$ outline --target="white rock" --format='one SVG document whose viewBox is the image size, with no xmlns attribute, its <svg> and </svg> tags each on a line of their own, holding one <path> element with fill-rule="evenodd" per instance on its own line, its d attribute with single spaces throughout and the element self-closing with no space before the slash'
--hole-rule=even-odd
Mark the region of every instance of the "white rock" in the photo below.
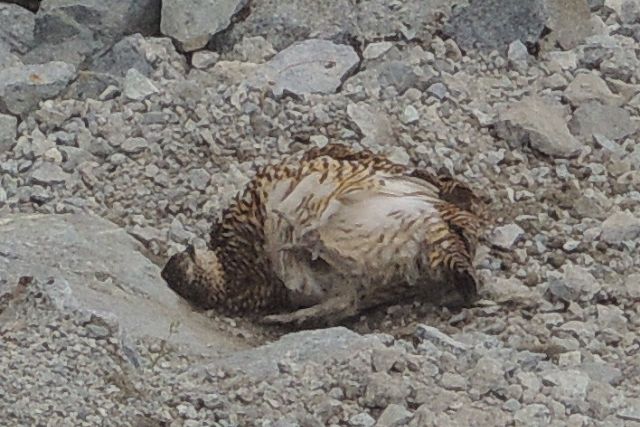
<svg viewBox="0 0 640 427">
<path fill-rule="evenodd" d="M 194 67 L 200 69 L 207 69 L 213 66 L 217 62 L 219 58 L 219 54 L 215 52 L 207 51 L 198 51 L 193 54 L 191 62 Z"/>
<path fill-rule="evenodd" d="M 366 59 L 373 59 L 377 58 L 381 56 L 388 51 L 393 47 L 392 43 L 387 41 L 381 42 L 371 43 L 367 45 L 363 53 L 363 57 Z"/>
<path fill-rule="evenodd" d="M 490 240 L 492 244 L 500 248 L 505 249 L 511 249 L 518 240 L 524 235 L 524 231 L 521 227 L 516 224 L 507 224 L 507 225 L 496 227 L 491 234 Z"/>
<path fill-rule="evenodd" d="M 411 105 L 407 105 L 409 106 L 406 106 L 401 116 L 401 119 L 403 123 L 408 124 L 414 123 L 418 121 L 419 119 L 419 114 L 417 110 Z"/>
<path fill-rule="evenodd" d="M 627 211 L 615 213 L 608 217 L 602 224 L 602 232 L 599 238 L 607 243 L 616 244 L 624 241 L 636 239 L 640 236 L 640 218 L 633 214 Z"/>
<path fill-rule="evenodd" d="M 131 100 L 141 101 L 154 94 L 159 92 L 159 89 L 147 77 L 142 74 L 135 68 L 130 68 L 125 76 L 124 85 L 124 93 L 125 97 Z"/>
</svg>

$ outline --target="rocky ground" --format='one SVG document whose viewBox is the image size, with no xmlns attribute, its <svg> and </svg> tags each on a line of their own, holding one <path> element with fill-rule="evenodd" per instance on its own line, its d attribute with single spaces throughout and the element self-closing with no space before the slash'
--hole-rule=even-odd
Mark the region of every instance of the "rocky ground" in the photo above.
<svg viewBox="0 0 640 427">
<path fill-rule="evenodd" d="M 367 1 L 117 0 L 107 8 L 99 0 L 0 1 L 0 420 L 2 425 L 284 426 L 640 426 L 640 58 L 640 0 Z M 491 198 L 494 224 L 477 256 L 483 299 L 474 307 L 453 313 L 423 302 L 393 305 L 368 312 L 340 328 L 297 332 L 256 326 L 245 320 L 192 309 L 167 289 L 159 275 L 161 263 L 188 243 L 203 245 L 210 221 L 261 164 L 331 141 L 373 149 L 399 162 L 450 172 Z"/>
</svg>

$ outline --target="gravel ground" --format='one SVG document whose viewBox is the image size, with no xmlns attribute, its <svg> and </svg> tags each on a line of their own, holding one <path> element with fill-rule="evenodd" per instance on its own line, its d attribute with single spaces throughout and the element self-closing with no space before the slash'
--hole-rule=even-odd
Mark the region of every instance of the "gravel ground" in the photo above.
<svg viewBox="0 0 640 427">
<path fill-rule="evenodd" d="M 253 72 L 273 57 L 275 43 L 254 36 L 219 54 L 208 50 L 182 55 L 167 38 L 132 36 L 145 72 L 123 69 L 121 76 L 87 99 L 77 95 L 92 88 L 77 77 L 66 90 L 25 114 L 0 115 L 0 217 L 11 214 L 91 212 L 118 224 L 143 244 L 147 255 L 159 265 L 188 243 L 204 246 L 210 220 L 245 183 L 256 166 L 331 140 L 388 154 L 393 160 L 451 173 L 492 199 L 494 225 L 476 259 L 485 298 L 472 308 L 453 313 L 421 302 L 379 308 L 349 322 L 346 327 L 304 332 L 267 328 L 207 312 L 211 325 L 252 345 L 274 343 L 221 358 L 192 353 L 158 338 L 132 339 L 114 317 L 67 306 L 44 279 L 24 285 L 0 284 L 0 404 L 2 425 L 271 426 L 566 426 L 640 426 L 640 104 L 639 21 L 628 18 L 640 3 L 626 0 L 628 15 L 591 1 L 596 35 L 577 41 L 569 51 L 539 43 L 540 51 L 516 41 L 504 49 L 463 51 L 435 25 L 429 38 L 388 40 L 356 45 L 360 65 L 346 71 L 336 91 L 302 95 L 289 88 L 279 97 L 268 87 L 255 81 Z M 3 130 L 18 126 L 16 143 L 3 144 Z"/>
</svg>

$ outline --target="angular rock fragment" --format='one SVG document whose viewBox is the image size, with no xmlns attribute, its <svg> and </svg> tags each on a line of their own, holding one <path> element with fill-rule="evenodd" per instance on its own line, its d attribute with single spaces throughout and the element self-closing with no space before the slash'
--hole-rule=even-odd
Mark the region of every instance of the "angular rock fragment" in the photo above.
<svg viewBox="0 0 640 427">
<path fill-rule="evenodd" d="M 20 54 L 26 53 L 33 46 L 33 38 L 35 23 L 35 15 L 31 12 L 17 5 L 11 4 L 0 3 L 0 44 L 4 43 L 8 45 L 11 51 Z"/>
<path fill-rule="evenodd" d="M 633 134 L 638 128 L 638 124 L 631 120 L 631 116 L 629 112 L 623 108 L 607 105 L 603 105 L 596 101 L 590 101 L 577 109 L 569 123 L 569 127 L 573 134 L 581 136 L 586 139 L 591 139 L 593 135 L 598 134 L 613 140 L 619 140 Z"/>
<path fill-rule="evenodd" d="M 529 145 L 534 149 L 551 157 L 571 157 L 577 154 L 582 146 L 570 132 L 564 119 L 565 109 L 558 103 L 536 97 L 527 97 L 510 105 L 500 113 L 497 127 L 498 135 L 506 140 L 511 144 L 516 146 Z"/>
<path fill-rule="evenodd" d="M 7 68 L 0 71 L 0 112 L 6 112 L 17 115 L 22 115 L 34 109 L 40 101 L 54 97 L 64 90 L 70 81 L 75 75 L 75 66 L 61 62 L 51 62 L 46 64 L 34 65 L 27 65 Z"/>
</svg>

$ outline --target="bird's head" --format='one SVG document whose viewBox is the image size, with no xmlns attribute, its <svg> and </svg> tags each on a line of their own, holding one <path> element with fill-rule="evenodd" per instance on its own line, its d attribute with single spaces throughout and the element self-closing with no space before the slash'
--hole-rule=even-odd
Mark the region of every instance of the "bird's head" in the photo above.
<svg viewBox="0 0 640 427">
<path fill-rule="evenodd" d="M 224 292 L 224 270 L 215 252 L 207 249 L 197 249 L 190 244 L 185 250 L 172 256 L 162 270 L 161 275 L 171 289 L 194 305 L 204 308 L 212 308 L 222 299 Z"/>
</svg>

